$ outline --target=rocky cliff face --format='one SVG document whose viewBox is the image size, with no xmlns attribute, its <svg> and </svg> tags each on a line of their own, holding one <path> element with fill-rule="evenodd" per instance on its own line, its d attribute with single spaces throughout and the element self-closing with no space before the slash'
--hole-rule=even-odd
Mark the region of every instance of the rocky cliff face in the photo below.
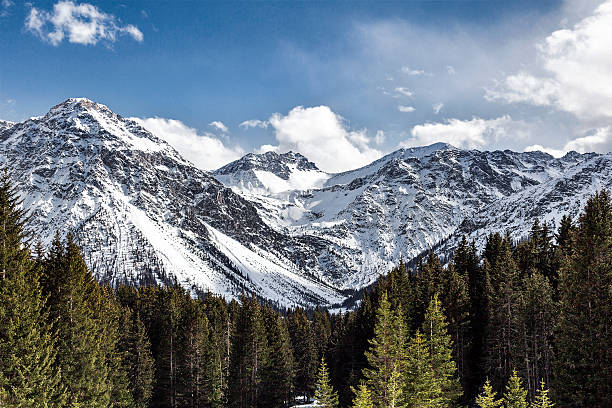
<svg viewBox="0 0 612 408">
<path fill-rule="evenodd" d="M 143 284 L 176 280 L 187 287 L 195 286 L 230 296 L 239 295 L 242 291 L 286 303 L 337 302 L 341 297 L 337 290 L 317 280 L 307 267 L 309 251 L 302 251 L 300 242 L 275 230 L 264 223 L 253 205 L 205 172 L 199 170 L 186 161 L 170 146 L 135 123 L 114 113 L 104 106 L 85 99 L 71 99 L 54 107 L 43 117 L 32 119 L 5 129 L 0 134 L 2 150 L 0 165 L 7 167 L 22 192 L 26 207 L 32 210 L 32 227 L 45 243 L 49 243 L 57 230 L 62 235 L 72 230 L 83 249 L 88 263 L 99 279 L 115 283 Z"/>
</svg>

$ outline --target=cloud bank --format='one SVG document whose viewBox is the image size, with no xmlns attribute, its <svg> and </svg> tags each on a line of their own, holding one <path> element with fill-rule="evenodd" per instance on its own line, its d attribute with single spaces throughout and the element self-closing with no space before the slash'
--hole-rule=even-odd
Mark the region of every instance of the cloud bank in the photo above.
<svg viewBox="0 0 612 408">
<path fill-rule="evenodd" d="M 275 114 L 268 120 L 269 125 L 274 131 L 277 145 L 265 145 L 260 147 L 259 152 L 271 151 L 282 152 L 292 151 L 300 153 L 317 164 L 320 169 L 329 172 L 340 172 L 360 167 L 382 156 L 382 152 L 370 146 L 373 141 L 367 135 L 366 130 L 350 130 L 341 116 L 335 113 L 328 106 L 306 107 L 299 106 L 292 109 L 287 115 Z M 380 141 L 384 137 L 384 133 L 380 133 L 374 138 Z"/>
<path fill-rule="evenodd" d="M 528 71 L 522 71 L 505 77 L 497 87 L 487 90 L 486 97 L 490 100 L 500 99 L 512 103 L 521 102 L 534 105 L 547 106 L 573 114 L 582 119 L 612 118 L 612 0 L 608 0 L 597 7 L 592 15 L 582 20 L 569 29 L 561 29 L 553 32 L 538 46 L 541 63 L 536 69 L 543 70 L 542 74 L 535 74 Z"/>
<path fill-rule="evenodd" d="M 139 42 L 143 42 L 143 33 L 135 26 L 130 24 L 126 25 L 121 25 L 119 20 L 114 16 L 103 12 L 95 6 L 85 3 L 77 4 L 71 1 L 60 1 L 53 6 L 53 11 L 49 12 L 32 7 L 25 21 L 26 30 L 54 46 L 58 46 L 65 39 L 71 43 L 86 45 L 95 45 L 100 42 L 104 42 L 108 44 L 115 42 L 119 36 L 126 35 Z"/>
<path fill-rule="evenodd" d="M 183 157 L 191 162 L 197 167 L 203 170 L 214 170 L 220 167 L 243 156 L 245 152 L 239 146 L 233 147 L 226 146 L 223 142 L 213 135 L 209 133 L 199 134 L 196 129 L 192 128 L 177 120 L 154 117 L 155 118 L 131 118 L 156 136 L 166 141 L 178 151 Z"/>
</svg>

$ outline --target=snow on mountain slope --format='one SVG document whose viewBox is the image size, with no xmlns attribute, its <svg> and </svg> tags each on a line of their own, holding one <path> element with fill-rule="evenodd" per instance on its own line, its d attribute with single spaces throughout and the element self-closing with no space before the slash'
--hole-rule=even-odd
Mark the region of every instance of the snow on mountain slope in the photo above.
<svg viewBox="0 0 612 408">
<path fill-rule="evenodd" d="M 464 234 L 470 240 L 474 240 L 479 248 L 483 248 L 489 233 L 498 232 L 502 234 L 508 233 L 512 239 L 519 240 L 527 238 L 534 218 L 551 225 L 558 226 L 563 215 L 568 215 L 576 220 L 583 209 L 590 195 L 603 189 L 612 190 L 612 153 L 599 155 L 593 153 L 581 155 L 575 152 L 571 152 L 559 160 L 563 162 L 575 164 L 553 178 L 515 193 L 496 202 L 485 210 L 464 221 L 458 228 L 441 246 L 438 251 L 443 254 L 450 255 Z"/>
<path fill-rule="evenodd" d="M 321 188 L 287 191 L 277 194 L 245 189 L 231 183 L 237 179 L 226 170 L 233 168 L 233 163 L 225 167 L 223 182 L 256 203 L 260 214 L 270 225 L 290 235 L 317 237 L 328 243 L 330 254 L 327 259 L 333 259 L 334 265 L 323 271 L 324 278 L 343 288 L 358 288 L 373 282 L 381 273 L 385 273 L 402 258 L 410 259 L 454 234 L 458 227 L 490 210 L 494 204 L 504 202 L 519 193 L 558 179 L 588 160 L 590 155 L 571 154 L 559 160 L 543 152 L 516 153 L 509 151 L 482 152 L 461 150 L 442 142 L 430 146 L 398 150 L 360 169 L 330 176 Z M 593 171 L 593 177 L 597 179 L 609 177 Z M 545 214 L 544 203 L 538 203 Z M 531 226 L 528 220 L 526 230 Z"/>
<path fill-rule="evenodd" d="M 1 132 L 14 126 L 15 124 L 16 123 L 4 120 L 0 120 L 0 132 Z"/>
<path fill-rule="evenodd" d="M 186 287 L 195 286 L 232 297 L 244 291 L 285 304 L 338 303 L 343 297 L 336 289 L 318 280 L 313 272 L 317 260 L 308 246 L 269 227 L 259 216 L 252 204 L 185 160 L 168 144 L 154 136 L 136 123 L 112 112 L 107 107 L 82 98 L 74 98 L 55 106 L 45 116 L 31 119 L 0 130 L 0 166 L 7 167 L 22 193 L 25 207 L 31 210 L 33 229 L 42 234 L 41 238 L 47 245 L 58 230 L 61 235 L 71 230 L 84 251 L 86 260 L 98 278 L 116 284 L 122 282 L 141 284 L 176 280 Z"/>
</svg>

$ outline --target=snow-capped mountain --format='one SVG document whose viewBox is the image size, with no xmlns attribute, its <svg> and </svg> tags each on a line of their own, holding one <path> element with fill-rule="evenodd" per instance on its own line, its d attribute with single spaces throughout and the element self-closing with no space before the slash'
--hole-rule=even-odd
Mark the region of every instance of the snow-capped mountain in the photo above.
<svg viewBox="0 0 612 408">
<path fill-rule="evenodd" d="M 482 245 L 488 232 L 509 230 L 515 238 L 526 237 L 534 218 L 557 222 L 565 210 L 576 215 L 590 193 L 612 183 L 612 174 L 608 172 L 610 155 L 578 154 L 573 152 L 558 160 L 543 152 L 518 153 L 510 151 L 483 152 L 475 150 L 461 150 L 442 142 L 429 146 L 398 150 L 360 169 L 329 176 L 322 187 L 305 190 L 284 191 L 276 194 L 231 183 L 240 178 L 224 172 L 222 181 L 250 200 L 258 203 L 258 210 L 270 225 L 292 236 L 306 235 L 319 237 L 328 242 L 339 267 L 323 272 L 325 278 L 342 288 L 358 288 L 373 282 L 379 274 L 386 272 L 402 258 L 409 260 L 439 243 L 446 243 L 440 249 L 442 255 L 450 255 L 462 233 L 469 235 Z"/>
<path fill-rule="evenodd" d="M 0 132 L 1 150 L 0 165 L 7 167 L 23 194 L 24 205 L 32 211 L 32 226 L 44 243 L 49 243 L 57 230 L 62 235 L 71 230 L 84 250 L 87 262 L 99 279 L 114 282 L 142 283 L 175 280 L 188 287 L 195 286 L 230 296 L 238 296 L 242 290 L 285 304 L 336 303 L 343 298 L 337 290 L 314 277 L 312 249 L 300 241 L 276 231 L 263 222 L 252 204 L 185 160 L 169 145 L 134 122 L 114 113 L 105 106 L 81 98 L 68 100 L 54 107 L 44 116 L 9 126 Z"/>
<path fill-rule="evenodd" d="M 244 291 L 285 304 L 338 304 L 346 297 L 342 289 L 360 289 L 385 273 L 402 258 L 408 261 L 434 245 L 442 256 L 451 254 L 462 234 L 482 245 L 489 232 L 509 232 L 515 240 L 527 236 L 534 218 L 557 224 L 564 212 L 576 217 L 591 192 L 612 186 L 612 154 L 580 154 L 573 152 L 559 159 L 542 152 L 528 152 L 463 150 L 441 143 L 423 147 L 397 150 L 362 168 L 338 174 L 327 174 L 298 152 L 250 154 L 211 173 L 203 172 L 181 157 L 175 149 L 137 124 L 88 99 L 70 99 L 52 108 L 46 115 L 18 123 L 0 122 L 0 166 L 8 168 L 21 191 L 32 218 L 31 226 L 47 245 L 58 230 L 62 236 L 71 230 L 85 253 L 86 261 L 99 279 L 116 283 L 142 284 L 173 281 L 233 297 Z"/>
</svg>

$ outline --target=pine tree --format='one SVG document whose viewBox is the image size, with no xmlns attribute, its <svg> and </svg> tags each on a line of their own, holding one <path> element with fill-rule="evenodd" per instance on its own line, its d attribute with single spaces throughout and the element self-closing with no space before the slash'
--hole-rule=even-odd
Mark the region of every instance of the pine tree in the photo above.
<svg viewBox="0 0 612 408">
<path fill-rule="evenodd" d="M 517 370 L 513 370 L 512 376 L 510 378 L 506 386 L 506 391 L 503 398 L 504 402 L 505 408 L 528 408 L 528 404 L 526 399 L 527 395 L 527 391 L 523 388 L 521 380 L 516 371 Z"/>
<path fill-rule="evenodd" d="M 311 325 L 303 309 L 298 308 L 287 315 L 287 323 L 294 355 L 294 371 L 295 375 L 294 380 L 294 388 L 295 392 L 302 395 L 306 398 L 311 398 L 314 392 L 317 370 L 317 350 Z"/>
<path fill-rule="evenodd" d="M 548 382 L 552 376 L 552 367 L 553 349 L 551 341 L 553 337 L 553 330 L 556 312 L 556 307 L 553 298 L 553 289 L 547 278 L 537 271 L 531 271 L 530 275 L 524 277 L 521 291 L 519 295 L 518 320 L 519 341 L 517 348 L 519 357 L 516 362 L 521 371 L 525 373 L 527 384 L 528 394 L 532 399 L 538 386 L 538 381 L 543 378 Z"/>
<path fill-rule="evenodd" d="M 554 395 L 560 405 L 589 406 L 595 407 L 612 406 L 612 383 L 611 379 L 612 351 L 612 297 L 609 292 L 612 285 L 612 273 L 610 273 L 612 262 L 612 203 L 608 192 L 604 191 L 590 197 L 575 229 L 571 234 L 571 248 L 562 261 L 559 282 L 559 310 L 555 336 L 556 354 Z"/>
<path fill-rule="evenodd" d="M 353 401 L 352 408 L 374 408 L 372 400 L 372 395 L 367 386 L 365 382 L 361 382 L 358 389 L 352 389 L 355 395 L 355 399 Z"/>
<path fill-rule="evenodd" d="M 405 352 L 404 354 L 406 332 L 404 320 L 401 314 L 401 307 L 395 314 L 391 310 L 386 291 L 382 296 L 377 313 L 376 324 L 374 332 L 374 337 L 370 342 L 370 349 L 365 353 L 370 367 L 364 370 L 363 374 L 367 381 L 367 385 L 371 390 L 376 407 L 386 407 L 390 406 L 392 394 L 392 379 L 396 372 L 401 372 L 405 363 Z"/>
<path fill-rule="evenodd" d="M 129 383 L 129 387 L 134 403 L 134 408 L 148 408 L 152 395 L 154 372 L 154 361 L 151 352 L 151 346 L 138 312 L 134 312 L 125 305 L 120 320 L 120 327 L 123 328 L 118 346 L 123 358 L 122 364 L 126 370 Z"/>
<path fill-rule="evenodd" d="M 409 342 L 406 354 L 407 358 L 404 373 L 404 400 L 408 408 L 426 408 L 441 407 L 445 406 L 443 400 L 442 391 L 440 387 L 441 383 L 435 378 L 433 369 L 431 363 L 430 355 L 426 340 L 419 329 Z"/>
<path fill-rule="evenodd" d="M 431 368 L 433 371 L 434 380 L 438 382 L 443 395 L 442 399 L 444 406 L 452 406 L 458 399 L 461 395 L 461 388 L 457 376 L 457 370 L 456 365 L 451 356 L 452 350 L 452 343 L 450 335 L 448 333 L 448 325 L 441 309 L 441 305 L 437 293 L 433 297 L 427 309 L 424 322 L 422 328 L 429 354 Z"/>
<path fill-rule="evenodd" d="M 501 390 L 505 381 L 511 374 L 511 369 L 518 364 L 519 354 L 518 314 L 520 285 L 519 274 L 513 256 L 509 237 L 502 238 L 499 234 L 493 234 L 489 237 L 485 250 L 485 257 L 487 262 L 484 263 L 485 273 L 489 273 L 490 288 L 487 292 L 489 316 L 488 323 L 488 358 L 486 371 L 491 375 L 494 389 Z"/>
<path fill-rule="evenodd" d="M 464 380 L 466 397 L 468 401 L 473 400 L 478 393 L 481 385 L 485 379 L 484 370 L 485 366 L 486 332 L 488 324 L 488 303 L 487 290 L 489 283 L 484 270 L 480 266 L 480 260 L 474 242 L 468 243 L 464 235 L 456 251 L 453 261 L 456 271 L 467 278 L 469 306 L 469 340 L 470 344 L 467 352 L 465 368 L 467 375 Z"/>
<path fill-rule="evenodd" d="M 315 392 L 315 399 L 317 402 L 317 407 L 324 408 L 337 408 L 339 404 L 338 396 L 332 385 L 330 384 L 328 368 L 323 357 L 319 366 Z"/>
<path fill-rule="evenodd" d="M 477 396 L 476 401 L 476 405 L 480 408 L 497 408 L 502 406 L 503 402 L 502 400 L 496 399 L 496 393 L 493 389 L 488 379 L 487 379 L 483 387 L 482 393 Z"/>
<path fill-rule="evenodd" d="M 535 397 L 535 400 L 531 403 L 530 408 L 552 408 L 554 405 L 548 396 L 549 389 L 545 388 L 545 384 L 543 380 L 542 380 L 539 388 Z"/>
<path fill-rule="evenodd" d="M 25 218 L 23 210 L 19 209 L 20 203 L 6 173 L 0 177 L 0 406 L 18 408 L 41 407 L 60 407 L 64 405 L 64 394 L 58 371 L 53 367 L 56 357 L 55 342 L 49 329 L 48 316 L 45 310 L 45 299 L 42 294 L 39 282 L 39 270 L 31 258 L 26 240 L 27 235 L 24 229 Z"/>
<path fill-rule="evenodd" d="M 269 363 L 263 374 L 262 383 L 263 394 L 260 400 L 260 406 L 267 408 L 283 407 L 287 406 L 290 401 L 292 396 L 293 376 L 293 369 L 294 361 L 288 331 L 282 318 L 269 306 L 262 307 L 267 339 L 269 354 Z"/>
<path fill-rule="evenodd" d="M 470 371 L 472 367 L 469 360 L 469 355 L 472 339 L 469 331 L 470 323 L 470 302 L 468 290 L 468 286 L 465 275 L 459 274 L 452 262 L 446 271 L 442 301 L 447 319 L 448 323 L 448 332 L 451 337 L 452 347 L 452 357 L 457 366 L 457 374 L 461 382 L 462 388 L 465 390 L 469 388 L 469 381 L 472 375 Z"/>
<path fill-rule="evenodd" d="M 262 396 L 262 376 L 268 366 L 268 348 L 264 323 L 262 318 L 261 309 L 256 299 L 243 296 L 241 300 L 242 305 L 235 319 L 235 326 L 232 334 L 230 366 L 229 402 L 231 407 L 242 408 L 250 408 L 257 407 L 259 400 Z"/>
</svg>

